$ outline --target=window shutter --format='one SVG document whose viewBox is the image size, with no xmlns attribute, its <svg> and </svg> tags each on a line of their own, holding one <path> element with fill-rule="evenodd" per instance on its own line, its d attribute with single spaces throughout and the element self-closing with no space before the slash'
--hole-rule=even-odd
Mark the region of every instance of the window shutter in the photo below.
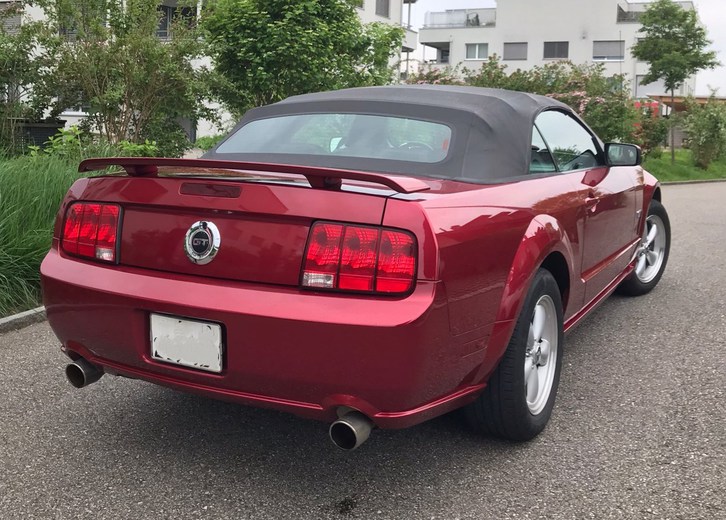
<svg viewBox="0 0 726 520">
<path fill-rule="evenodd" d="M 503 52 L 503 60 L 527 60 L 527 48 L 528 44 L 525 42 L 519 42 L 517 43 L 504 43 Z"/>
</svg>

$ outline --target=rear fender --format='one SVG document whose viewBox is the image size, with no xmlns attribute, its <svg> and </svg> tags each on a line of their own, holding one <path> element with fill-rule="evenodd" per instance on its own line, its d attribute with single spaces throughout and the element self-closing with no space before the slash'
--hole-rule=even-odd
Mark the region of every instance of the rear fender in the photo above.
<svg viewBox="0 0 726 520">
<path fill-rule="evenodd" d="M 510 340 L 517 318 L 522 307 L 529 287 L 538 268 L 551 253 L 560 252 L 567 263 L 571 287 L 573 286 L 574 256 L 571 242 L 557 220 L 547 215 L 540 215 L 533 219 L 524 234 L 513 260 L 506 283 L 480 375 L 484 379 L 492 372 L 503 355 Z"/>
</svg>

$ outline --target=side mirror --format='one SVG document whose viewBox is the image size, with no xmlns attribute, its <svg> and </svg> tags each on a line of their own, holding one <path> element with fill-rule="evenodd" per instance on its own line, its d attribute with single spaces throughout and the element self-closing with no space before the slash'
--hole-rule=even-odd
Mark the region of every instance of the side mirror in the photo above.
<svg viewBox="0 0 726 520">
<path fill-rule="evenodd" d="M 606 143 L 605 148 L 608 166 L 637 166 L 642 164 L 642 155 L 640 147 L 631 144 L 611 143 Z"/>
</svg>

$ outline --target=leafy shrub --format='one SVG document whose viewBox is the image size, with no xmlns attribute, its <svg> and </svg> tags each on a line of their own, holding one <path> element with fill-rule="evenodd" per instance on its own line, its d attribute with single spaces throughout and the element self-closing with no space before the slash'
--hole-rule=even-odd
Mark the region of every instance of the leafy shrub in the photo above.
<svg viewBox="0 0 726 520">
<path fill-rule="evenodd" d="M 154 119 L 149 122 L 139 137 L 147 143 L 152 142 L 156 149 L 151 155 L 165 157 L 182 157 L 186 151 L 193 146 L 183 128 L 180 126 L 178 122 L 168 117 L 159 117 Z"/>
<path fill-rule="evenodd" d="M 134 143 L 127 141 L 121 141 L 117 144 L 112 144 L 104 140 L 86 133 L 78 126 L 72 126 L 66 129 L 62 129 L 47 141 L 45 148 L 34 146 L 28 147 L 31 157 L 50 156 L 66 160 L 69 164 L 78 162 L 89 157 L 110 157 L 115 156 L 138 157 L 151 157 L 160 155 L 156 142 L 146 140 L 140 143 Z"/>
<path fill-rule="evenodd" d="M 407 78 L 406 82 L 410 84 L 430 84 L 453 85 L 465 85 L 464 81 L 459 76 L 459 71 L 458 66 L 454 68 L 449 67 L 441 68 L 432 67 L 431 65 L 427 65 L 419 70 L 416 74 L 412 74 Z"/>
<path fill-rule="evenodd" d="M 726 153 L 726 105 L 720 102 L 712 95 L 706 104 L 700 105 L 692 101 L 689 104 L 688 113 L 685 119 L 685 128 L 688 134 L 688 144 L 693 154 L 695 165 L 706 170 L 712 162 Z"/>
<path fill-rule="evenodd" d="M 195 147 L 205 151 L 212 149 L 215 146 L 227 135 L 225 134 L 219 134 L 212 136 L 205 136 L 197 138 L 195 143 Z"/>
<path fill-rule="evenodd" d="M 650 107 L 638 112 L 638 119 L 635 129 L 633 142 L 641 147 L 645 157 L 660 158 L 663 152 L 662 147 L 668 135 L 668 123 L 667 119 L 657 116 Z"/>
</svg>

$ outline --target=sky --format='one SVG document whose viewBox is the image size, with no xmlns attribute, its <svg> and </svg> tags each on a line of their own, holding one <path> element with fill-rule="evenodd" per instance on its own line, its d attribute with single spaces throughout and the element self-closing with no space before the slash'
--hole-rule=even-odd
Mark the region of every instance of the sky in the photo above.
<svg viewBox="0 0 726 520">
<path fill-rule="evenodd" d="M 693 0 L 695 4 L 701 21 L 707 29 L 708 37 L 712 42 L 711 49 L 717 52 L 718 59 L 724 64 L 714 70 L 700 72 L 697 77 L 696 90 L 697 95 L 710 95 L 710 88 L 718 88 L 718 95 L 726 97 L 726 0 Z M 425 12 L 430 11 L 442 11 L 450 9 L 494 7 L 497 3 L 493 0 L 418 0 L 413 6 L 411 14 L 411 24 L 414 29 L 420 28 L 424 22 Z M 429 59 L 434 57 L 433 51 L 429 50 L 425 58 Z M 405 22 L 407 15 L 407 7 L 404 7 L 403 17 Z M 531 0 L 536 2 L 541 0 Z"/>
</svg>

